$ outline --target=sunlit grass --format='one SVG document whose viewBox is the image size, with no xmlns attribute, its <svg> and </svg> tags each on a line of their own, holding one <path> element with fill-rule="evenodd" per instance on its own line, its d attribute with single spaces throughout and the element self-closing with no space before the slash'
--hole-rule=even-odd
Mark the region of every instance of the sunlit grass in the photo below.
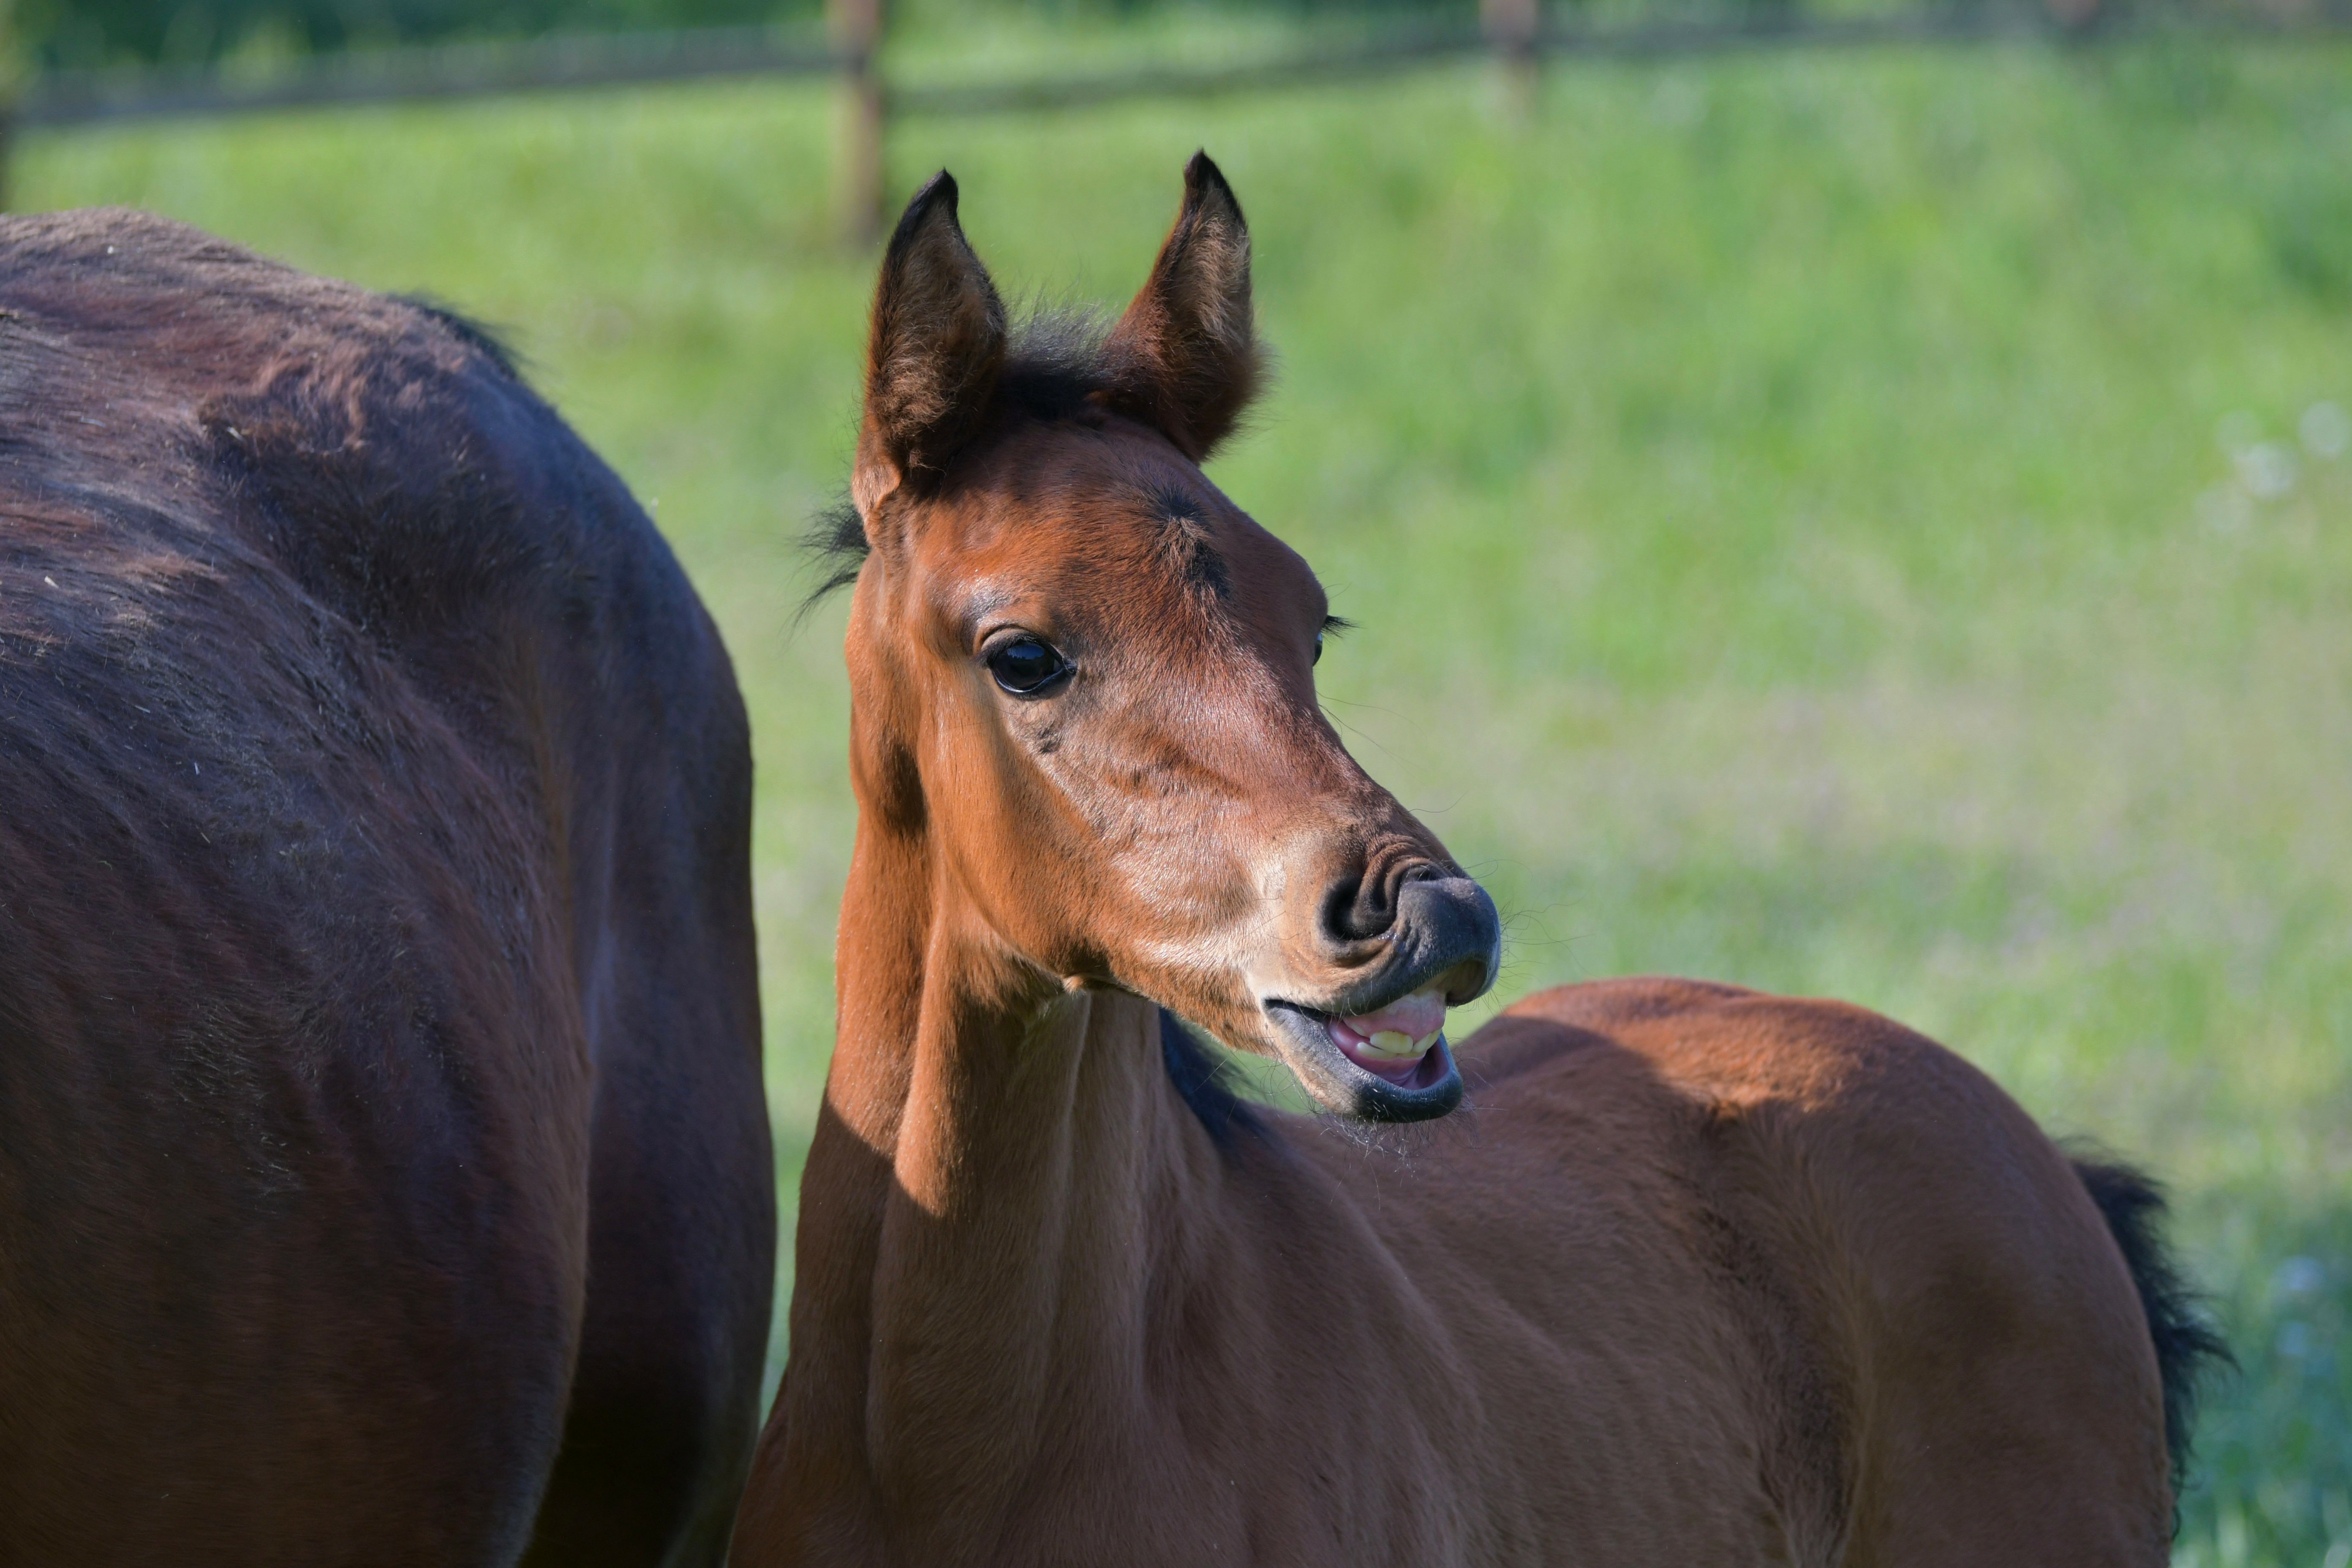
<svg viewBox="0 0 2352 1568">
<path fill-rule="evenodd" d="M 1010 289 L 1111 301 L 1131 290 L 1172 208 L 1181 159 L 1206 143 L 1237 183 L 1256 235 L 1262 312 L 1283 379 L 1214 477 L 1316 563 L 1359 631 L 1323 661 L 1327 701 L 1362 756 L 1488 880 L 1512 918 L 1506 991 L 1626 971 L 1677 971 L 1864 1001 L 1939 1036 L 1990 1069 L 2052 1126 L 2141 1157 L 2174 1184 L 2185 1240 L 2246 1365 L 2211 1401 L 2180 1562 L 2348 1568 L 2352 1543 L 2352 474 L 2330 408 L 2352 407 L 2352 50 L 1895 53 L 1557 70 L 1531 122 L 1509 122 L 1475 68 L 1333 90 L 898 129 L 890 154 L 897 188 L 951 164 L 975 240 Z M 758 893 L 780 1165 L 793 1180 L 830 1041 L 830 939 L 850 831 L 836 606 L 793 634 L 799 527 L 844 477 L 869 263 L 824 244 L 827 100 L 816 89 L 740 88 L 26 137 L 17 186 L 28 205 L 123 201 L 167 211 L 312 268 L 443 297 L 513 331 L 542 385 L 653 505 L 730 636 L 760 748 Z"/>
</svg>

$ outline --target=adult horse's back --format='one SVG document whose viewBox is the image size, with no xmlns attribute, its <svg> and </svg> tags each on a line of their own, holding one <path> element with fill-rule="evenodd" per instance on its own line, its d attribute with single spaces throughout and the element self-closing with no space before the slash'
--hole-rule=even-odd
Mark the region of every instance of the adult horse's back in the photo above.
<svg viewBox="0 0 2352 1568">
<path fill-rule="evenodd" d="M 772 1286 L 772 1213 L 748 879 L 749 763 L 746 725 L 723 647 L 673 559 L 624 489 L 478 333 L 436 312 L 295 273 L 155 218 L 101 212 L 0 224 L 0 1563 L 714 1563 L 748 1449 Z"/>
</svg>

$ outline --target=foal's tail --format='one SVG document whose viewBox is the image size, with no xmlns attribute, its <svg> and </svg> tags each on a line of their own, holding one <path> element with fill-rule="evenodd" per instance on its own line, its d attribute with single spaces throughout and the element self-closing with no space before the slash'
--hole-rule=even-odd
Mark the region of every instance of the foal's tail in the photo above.
<svg viewBox="0 0 2352 1568">
<path fill-rule="evenodd" d="M 2126 1164 L 2102 1157 L 2076 1157 L 2071 1163 L 2121 1251 L 2137 1291 L 2160 1371 L 2166 1436 L 2176 1498 L 2183 1483 L 2191 1447 L 2191 1435 L 2201 1382 L 2217 1366 L 2236 1364 L 2221 1334 L 2199 1310 L 2199 1296 L 2174 1260 L 2162 1229 L 2167 1207 L 2161 1189 L 2148 1177 Z"/>
</svg>

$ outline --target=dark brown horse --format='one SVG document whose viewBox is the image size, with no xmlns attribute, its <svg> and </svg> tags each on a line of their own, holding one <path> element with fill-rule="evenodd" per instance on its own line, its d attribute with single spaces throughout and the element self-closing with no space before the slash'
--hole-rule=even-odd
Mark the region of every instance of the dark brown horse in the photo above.
<svg viewBox="0 0 2352 1568">
<path fill-rule="evenodd" d="M 1113 331 L 1012 337 L 941 174 L 913 201 L 883 263 L 845 550 L 861 553 L 847 639 L 859 827 L 838 942 L 839 1041 L 803 1191 L 790 1363 L 736 1529 L 740 1564 L 1695 1563 L 2156 1565 L 2164 1562 L 2189 1376 L 2204 1342 L 2155 1249 L 2153 1195 L 2126 1172 L 2074 1166 L 1992 1082 L 1935 1044 L 1861 1009 L 1670 980 L 1550 990 L 1521 1002 L 1453 1054 L 1437 1026 L 1494 977 L 1495 912 L 1439 843 L 1351 761 L 1318 708 L 1313 672 L 1328 606 L 1307 566 L 1210 485 L 1199 468 L 1256 382 L 1244 224 L 1230 189 L 1202 157 L 1154 272 Z M 1234 1100 L 1171 1014 L 1239 1047 L 1277 1056 L 1339 1116 L 1403 1122 L 1474 1103 L 1453 1121 L 1368 1142 Z"/>
<path fill-rule="evenodd" d="M 0 1564 L 676 1564 L 719 1561 L 751 1439 L 772 1275 L 772 1178 L 762 1097 L 748 869 L 749 762 L 745 721 L 722 646 L 665 545 L 621 486 L 476 331 L 435 311 L 293 273 L 177 226 L 121 212 L 0 223 Z"/>
</svg>

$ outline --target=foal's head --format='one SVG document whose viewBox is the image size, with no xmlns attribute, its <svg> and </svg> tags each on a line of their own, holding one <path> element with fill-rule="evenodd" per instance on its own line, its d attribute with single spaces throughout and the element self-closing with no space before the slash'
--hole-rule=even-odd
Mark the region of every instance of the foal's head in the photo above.
<svg viewBox="0 0 2352 1568">
<path fill-rule="evenodd" d="M 956 184 L 943 173 L 915 196 L 891 239 L 877 289 L 853 493 L 865 550 L 846 643 L 854 700 L 854 773 L 863 810 L 877 829 L 925 840 L 933 893 L 1014 985 L 1113 986 L 1152 1000 L 1235 1047 L 1281 1057 L 1320 1102 L 1356 1116 L 1407 1121 L 1443 1113 L 1460 1099 L 1460 1079 L 1441 1032 L 1445 1006 L 1470 1001 L 1493 981 L 1499 941 L 1494 906 L 1432 835 L 1355 763 L 1318 707 L 1313 669 L 1332 621 L 1324 592 L 1306 563 L 1222 495 L 1199 467 L 1248 403 L 1260 371 L 1251 317 L 1248 234 L 1232 190 L 1204 154 L 1188 166 L 1183 206 L 1146 285 L 1107 337 L 1070 329 L 1009 336 L 1002 301 L 958 226 Z"/>
</svg>

